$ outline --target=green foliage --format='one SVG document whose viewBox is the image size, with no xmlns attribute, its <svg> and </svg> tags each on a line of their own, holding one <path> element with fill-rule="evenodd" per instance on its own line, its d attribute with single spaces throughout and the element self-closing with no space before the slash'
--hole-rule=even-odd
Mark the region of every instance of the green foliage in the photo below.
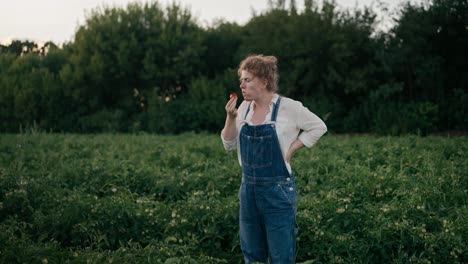
<svg viewBox="0 0 468 264">
<path fill-rule="evenodd" d="M 170 96 L 162 97 L 155 94 L 149 99 L 152 106 L 149 113 L 149 129 L 154 132 L 161 133 L 179 133 L 187 131 L 192 131 L 199 132 L 203 131 L 214 132 L 220 131 L 225 118 L 225 112 L 219 110 L 224 108 L 228 97 L 233 88 L 229 88 L 237 77 L 233 72 L 227 71 L 223 76 L 219 76 L 217 80 L 212 80 L 202 77 L 193 80 L 187 93 L 177 96 Z"/>
<path fill-rule="evenodd" d="M 106 262 L 131 263 L 242 263 L 238 234 L 238 190 L 241 174 L 235 153 L 227 154 L 222 147 L 219 135 L 183 134 L 175 136 L 141 135 L 71 135 L 38 133 L 14 135 L 4 134 L 0 139 L 0 263 L 44 262 L 53 263 L 99 263 Z M 299 151 L 291 163 L 295 169 L 299 195 L 298 222 L 299 228 L 297 261 L 307 263 L 466 263 L 468 257 L 465 248 L 468 226 L 466 201 L 468 141 L 466 137 L 453 138 L 408 136 L 404 137 L 325 137 L 313 149 Z"/>
<path fill-rule="evenodd" d="M 205 51 L 203 55 L 203 64 L 206 66 L 202 73 L 209 78 L 214 78 L 219 75 L 223 75 L 224 71 L 232 68 L 237 70 L 237 66 L 239 65 L 241 58 L 238 53 L 239 48 L 242 42 L 242 38 L 243 28 L 237 24 L 221 21 L 212 27 L 207 29 L 204 35 L 203 44 Z"/>
<path fill-rule="evenodd" d="M 468 85 L 466 54 L 468 39 L 466 27 L 468 4 L 466 0 L 434 0 L 417 4 L 407 2 L 401 5 L 394 19 L 395 25 L 386 32 L 380 32 L 375 12 L 370 8 L 343 10 L 333 1 L 304 1 L 304 9 L 297 9 L 295 1 L 269 1 L 269 9 L 254 16 L 244 26 L 220 20 L 207 27 L 201 27 L 189 11 L 176 4 L 162 6 L 158 2 L 130 4 L 126 7 L 105 7 L 92 10 L 84 23 L 76 31 L 74 40 L 60 48 L 50 41 L 41 47 L 34 42 L 16 40 L 8 45 L 0 45 L 0 131 L 13 132 L 33 130 L 75 132 L 147 132 L 178 133 L 188 131 L 218 131 L 223 121 L 222 113 L 224 98 L 222 92 L 235 91 L 238 86 L 236 70 L 240 61 L 249 53 L 274 54 L 279 58 L 280 94 L 303 101 L 313 112 L 326 119 L 330 132 L 372 132 L 382 134 L 418 133 L 423 135 L 446 130 L 467 130 L 467 98 L 465 90 Z M 221 91 L 201 99 L 194 93 L 207 89 Z"/>
<path fill-rule="evenodd" d="M 124 129 L 122 126 L 124 119 L 124 112 L 120 110 L 113 111 L 105 110 L 100 111 L 87 116 L 80 118 L 80 125 L 82 131 L 93 132 L 116 132 L 121 131 Z"/>
<path fill-rule="evenodd" d="M 377 108 L 377 112 L 374 113 L 372 122 L 374 127 L 372 131 L 382 134 L 394 135 L 411 134 L 427 135 L 430 131 L 434 131 L 435 126 L 437 122 L 438 111 L 438 106 L 430 102 L 424 102 L 420 103 L 410 103 L 406 104 L 400 103 L 388 103 Z"/>
<path fill-rule="evenodd" d="M 71 59 L 72 73 L 78 76 L 74 85 L 76 99 L 88 107 L 87 111 L 91 113 L 103 107 L 112 108 L 118 107 L 127 112 L 132 110 L 124 108 L 134 87 L 144 92 L 154 88 L 162 95 L 172 95 L 178 86 L 186 87 L 191 80 L 192 76 L 198 74 L 197 70 L 200 64 L 199 57 L 203 50 L 201 43 L 201 30 L 194 22 L 189 12 L 174 4 L 164 9 L 155 2 L 151 4 L 129 4 L 126 9 L 116 8 L 107 8 L 103 10 L 95 10 L 88 18 L 85 26 L 80 27 L 76 34 L 75 41 L 71 47 L 73 51 Z"/>
<path fill-rule="evenodd" d="M 403 7 L 398 23 L 391 31 L 392 37 L 388 45 L 389 53 L 388 63 L 392 71 L 392 78 L 405 85 L 400 97 L 420 102 L 429 102 L 439 105 L 439 112 L 441 117 L 438 121 L 439 127 L 451 127 L 466 130 L 465 117 L 458 116 L 454 118 L 450 116 L 464 109 L 466 100 L 463 96 L 456 99 L 452 97 L 456 92 L 466 88 L 468 84 L 467 76 L 459 73 L 468 71 L 468 65 L 463 58 L 467 56 L 467 50 L 461 47 L 468 46 L 468 33 L 466 29 L 468 9 L 468 2 L 464 0 L 450 0 L 446 1 L 434 0 L 429 4 L 413 5 L 408 3 Z M 457 110 L 445 108 L 453 103 L 457 106 Z"/>
<path fill-rule="evenodd" d="M 5 111 L 2 111 L 2 124 L 6 125 L 1 130 L 14 131 L 31 127 L 35 124 L 42 128 L 53 130 L 63 129 L 68 124 L 67 120 L 64 120 L 62 112 L 68 110 L 70 106 L 62 88 L 62 84 L 57 71 L 65 62 L 63 51 L 56 50 L 51 52 L 50 57 L 43 57 L 37 54 L 30 53 L 11 61 L 11 55 L 2 56 L 2 58 L 7 59 L 9 65 L 5 67 L 0 83 L 0 88 L 2 92 L 0 99 L 2 107 Z M 74 116 L 70 113 L 69 118 Z"/>
</svg>

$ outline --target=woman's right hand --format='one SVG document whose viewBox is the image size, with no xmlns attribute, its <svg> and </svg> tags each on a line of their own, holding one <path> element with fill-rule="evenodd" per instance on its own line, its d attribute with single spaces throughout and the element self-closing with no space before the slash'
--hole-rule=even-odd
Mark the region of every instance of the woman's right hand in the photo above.
<svg viewBox="0 0 468 264">
<path fill-rule="evenodd" d="M 227 117 L 232 120 L 235 120 L 237 116 L 237 110 L 236 106 L 237 100 L 237 96 L 234 96 L 230 98 L 230 99 L 227 103 L 225 107 L 226 113 L 227 113 Z"/>
</svg>

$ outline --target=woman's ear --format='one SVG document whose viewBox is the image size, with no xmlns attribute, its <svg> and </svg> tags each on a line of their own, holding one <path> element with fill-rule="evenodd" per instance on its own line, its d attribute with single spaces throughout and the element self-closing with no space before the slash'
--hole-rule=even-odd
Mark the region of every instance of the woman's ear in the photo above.
<svg viewBox="0 0 468 264">
<path fill-rule="evenodd" d="M 262 83 L 263 87 L 267 90 L 267 87 L 268 83 L 267 79 L 262 79 Z"/>
</svg>

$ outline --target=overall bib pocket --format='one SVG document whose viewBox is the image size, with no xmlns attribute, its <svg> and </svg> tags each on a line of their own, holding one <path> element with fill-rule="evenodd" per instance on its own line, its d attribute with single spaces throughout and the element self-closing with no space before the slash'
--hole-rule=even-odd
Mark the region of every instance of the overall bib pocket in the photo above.
<svg viewBox="0 0 468 264">
<path fill-rule="evenodd" d="M 272 165 L 273 156 L 272 141 L 273 139 L 271 135 L 267 136 L 255 137 L 247 135 L 241 134 L 242 139 L 240 140 L 244 141 L 247 147 L 241 148 L 241 153 L 242 163 L 248 166 L 256 168 L 267 167 Z"/>
</svg>

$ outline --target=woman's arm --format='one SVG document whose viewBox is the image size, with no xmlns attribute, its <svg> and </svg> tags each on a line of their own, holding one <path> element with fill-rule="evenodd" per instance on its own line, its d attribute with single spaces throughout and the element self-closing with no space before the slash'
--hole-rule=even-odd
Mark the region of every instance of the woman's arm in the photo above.
<svg viewBox="0 0 468 264">
<path fill-rule="evenodd" d="M 297 115 L 297 119 L 298 128 L 302 130 L 302 132 L 298 138 L 306 147 L 312 147 L 327 131 L 327 127 L 323 121 L 319 117 L 313 113 L 307 108 L 301 104 Z"/>
<path fill-rule="evenodd" d="M 236 138 L 237 134 L 236 122 L 237 112 L 236 104 L 237 100 L 237 97 L 232 97 L 228 102 L 225 107 L 226 113 L 227 113 L 226 118 L 225 125 L 222 131 L 222 136 L 223 140 L 228 141 L 232 141 Z"/>
<path fill-rule="evenodd" d="M 304 147 L 304 144 L 298 139 L 296 139 L 291 145 L 285 158 L 287 163 L 290 163 L 290 161 L 295 152 L 296 152 L 300 149 Z"/>
<path fill-rule="evenodd" d="M 304 147 L 311 147 L 319 140 L 321 136 L 327 132 L 327 128 L 324 122 L 320 118 L 305 107 L 301 103 L 297 102 L 294 117 L 298 129 L 302 130 L 302 132 L 299 136 L 291 145 L 285 157 L 286 162 L 290 163 L 292 156 L 300 149 Z"/>
</svg>

